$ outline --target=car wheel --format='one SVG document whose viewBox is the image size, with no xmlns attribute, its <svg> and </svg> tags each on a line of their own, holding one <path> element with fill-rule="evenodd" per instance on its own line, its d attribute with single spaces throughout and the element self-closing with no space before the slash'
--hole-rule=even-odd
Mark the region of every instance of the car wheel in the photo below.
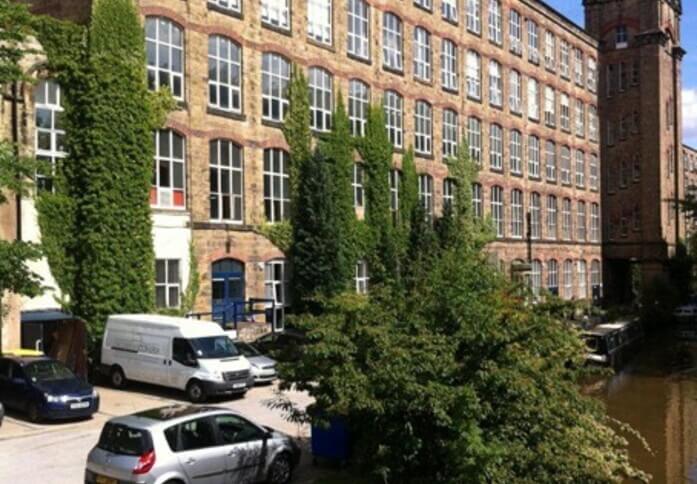
<svg viewBox="0 0 697 484">
<path fill-rule="evenodd" d="M 31 403 L 28 409 L 27 414 L 29 420 L 33 423 L 39 423 L 41 419 L 41 418 L 38 407 L 35 403 Z"/>
<path fill-rule="evenodd" d="M 123 371 L 120 367 L 116 366 L 111 369 L 110 375 L 110 381 L 112 386 L 117 389 L 122 388 L 126 385 L 126 378 Z"/>
<path fill-rule="evenodd" d="M 277 456 L 270 465 L 267 478 L 267 482 L 270 484 L 286 484 L 291 481 L 292 473 L 292 467 L 290 458 L 288 454 L 284 453 Z"/>
<path fill-rule="evenodd" d="M 186 393 L 189 400 L 193 403 L 200 403 L 204 401 L 206 397 L 205 391 L 201 383 L 197 380 L 193 380 L 188 383 L 186 389 Z"/>
</svg>

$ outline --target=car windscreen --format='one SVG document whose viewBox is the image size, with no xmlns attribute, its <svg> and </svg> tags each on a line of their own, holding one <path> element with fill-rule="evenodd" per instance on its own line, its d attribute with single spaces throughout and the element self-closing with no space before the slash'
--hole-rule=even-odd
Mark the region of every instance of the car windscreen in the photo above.
<svg viewBox="0 0 697 484">
<path fill-rule="evenodd" d="M 63 380 L 76 378 L 72 371 L 58 361 L 46 360 L 41 360 L 30 363 L 24 367 L 24 371 L 27 377 L 33 382 L 42 382 Z"/>
<path fill-rule="evenodd" d="M 200 359 L 218 359 L 239 356 L 239 352 L 227 335 L 197 338 L 189 340 L 194 350 L 196 357 Z"/>
<path fill-rule="evenodd" d="M 152 450 L 152 441 L 149 432 L 145 430 L 133 428 L 122 424 L 108 423 L 103 428 L 97 447 L 105 451 L 121 455 L 136 456 L 140 456 Z"/>
<path fill-rule="evenodd" d="M 247 343 L 241 342 L 235 342 L 234 344 L 241 354 L 246 357 L 250 357 L 261 356 L 261 352 L 260 352 L 253 346 Z"/>
</svg>

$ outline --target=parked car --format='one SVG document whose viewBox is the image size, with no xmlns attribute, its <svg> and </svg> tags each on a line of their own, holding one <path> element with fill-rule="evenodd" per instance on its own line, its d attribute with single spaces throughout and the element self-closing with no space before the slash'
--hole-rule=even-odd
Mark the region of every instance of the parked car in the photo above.
<svg viewBox="0 0 697 484">
<path fill-rule="evenodd" d="M 84 480 L 85 484 L 113 484 L 136 481 L 145 484 L 180 483 L 247 483 L 268 482 L 272 484 L 285 484 L 290 481 L 292 473 L 300 458 L 300 449 L 291 437 L 267 427 L 262 427 L 231 411 L 222 408 L 181 405 L 153 409 L 127 416 L 113 418 L 106 423 L 97 444 L 88 455 Z"/>
<path fill-rule="evenodd" d="M 304 345 L 307 339 L 304 333 L 293 329 L 288 328 L 283 331 L 265 334 L 254 341 L 253 344 L 262 354 L 270 355 L 276 359 L 282 361 L 290 361 L 297 360 L 300 354 L 302 345 Z"/>
<path fill-rule="evenodd" d="M 0 358 L 0 400 L 5 407 L 26 413 L 29 419 L 34 422 L 45 419 L 54 420 L 91 417 L 99 409 L 99 395 L 92 385 L 79 378 L 61 362 L 44 356 L 38 357 L 27 357 L 7 355 Z"/>
<path fill-rule="evenodd" d="M 204 402 L 208 396 L 228 394 L 244 394 L 253 383 L 250 363 L 241 355 L 220 326 L 212 322 L 156 315 L 121 315 L 108 317 L 103 340 L 101 354 L 101 371 L 109 376 L 112 386 L 119 388 L 124 386 L 127 379 L 185 390 L 188 397 L 192 402 Z"/>
<path fill-rule="evenodd" d="M 251 365 L 251 370 L 255 384 L 271 382 L 277 378 L 277 371 L 276 369 L 277 361 L 263 354 L 253 345 L 242 341 L 234 341 L 234 343 L 239 352 L 247 358 Z"/>
</svg>

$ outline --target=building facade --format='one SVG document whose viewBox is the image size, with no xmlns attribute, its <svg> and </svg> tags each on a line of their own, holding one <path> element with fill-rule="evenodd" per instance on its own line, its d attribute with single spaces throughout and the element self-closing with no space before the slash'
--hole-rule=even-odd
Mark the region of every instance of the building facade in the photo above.
<svg viewBox="0 0 697 484">
<path fill-rule="evenodd" d="M 195 310 L 207 312 L 247 298 L 268 297 L 285 306 L 289 268 L 281 251 L 262 235 L 262 225 L 286 220 L 289 212 L 287 146 L 280 128 L 289 103 L 286 94 L 292 63 L 304 69 L 310 82 L 313 130 L 328 131 L 336 95 L 345 97 L 354 134 L 360 137 L 369 103 L 384 104 L 388 132 L 395 147 L 392 195 L 399 196 L 398 172 L 404 150 L 414 147 L 422 204 L 437 215 L 453 192 L 444 158 L 453 154 L 462 135 L 482 170 L 472 192 L 475 211 L 493 220 L 497 236 L 489 251 L 506 272 L 517 262 L 530 262 L 532 287 L 549 289 L 568 299 L 587 299 L 601 294 L 603 281 L 603 239 L 608 259 L 663 261 L 675 239 L 665 198 L 683 193 L 667 162 L 651 169 L 651 156 L 668 156 L 680 122 L 678 109 L 672 109 L 673 127 L 654 125 L 651 116 L 668 123 L 662 113 L 679 104 L 679 90 L 656 99 L 656 89 L 668 82 L 668 69 L 679 52 L 673 39 L 667 54 L 665 45 L 634 41 L 651 23 L 643 8 L 647 5 L 670 15 L 674 39 L 679 38 L 679 4 L 662 0 L 586 1 L 587 32 L 539 0 L 305 0 L 292 2 L 288 0 L 138 0 L 145 28 L 149 84 L 169 87 L 180 104 L 163 129 L 154 134 L 157 148 L 151 202 L 153 208 L 158 306 L 176 306 L 189 278 L 190 248 L 202 280 Z M 637 152 L 642 161 L 638 182 L 622 191 L 611 185 L 619 156 L 635 146 L 625 116 L 648 135 Z M 640 62 L 639 84 L 632 90 L 634 57 L 628 57 L 622 75 L 626 93 L 607 97 L 608 65 L 635 50 L 655 59 L 656 63 Z M 640 12 L 641 23 L 630 22 L 626 49 L 608 41 L 624 24 L 607 20 L 613 17 L 612 5 Z M 64 2 L 33 2 L 36 10 L 84 22 L 89 0 L 81 6 L 55 6 Z M 636 231 L 628 225 L 626 244 L 617 213 L 634 206 L 634 197 L 641 201 Z M 649 242 L 667 249 L 654 257 L 617 252 Z M 627 132 L 621 143 L 609 144 L 607 119 L 615 119 Z M 356 212 L 362 211 L 362 170 L 358 162 L 353 173 Z M 356 290 L 367 288 L 370 268 L 356 267 Z M 653 170 L 667 170 L 649 193 Z M 625 110 L 639 106 L 638 120 Z M 651 97 L 661 108 L 642 106 Z"/>
</svg>

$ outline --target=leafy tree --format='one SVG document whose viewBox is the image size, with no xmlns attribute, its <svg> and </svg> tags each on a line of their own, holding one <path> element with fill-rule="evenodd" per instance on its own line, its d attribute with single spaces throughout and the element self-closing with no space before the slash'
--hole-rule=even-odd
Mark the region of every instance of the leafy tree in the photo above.
<svg viewBox="0 0 697 484">
<path fill-rule="evenodd" d="M 26 79 L 26 75 L 21 64 L 24 57 L 31 52 L 27 45 L 28 36 L 32 33 L 31 18 L 25 6 L 2 0 L 0 4 L 0 87 L 4 88 L 9 84 L 15 84 Z M 39 259 L 41 255 L 39 247 L 34 244 L 18 240 L 8 240 L 0 239 L 0 347 L 2 344 L 3 320 L 6 310 L 3 302 L 6 292 L 32 297 L 38 295 L 41 290 L 41 278 L 28 268 L 27 263 Z M 30 181 L 38 167 L 35 161 L 19 156 L 18 147 L 3 139 L 0 143 L 0 204 L 8 203 L 10 197 L 16 195 L 25 196 L 30 193 L 31 186 Z"/>
<path fill-rule="evenodd" d="M 289 101 L 289 108 L 284 121 L 283 132 L 289 146 L 291 159 L 289 169 L 289 175 L 291 211 L 295 210 L 298 204 L 295 199 L 298 195 L 299 183 L 299 173 L 302 168 L 302 164 L 311 157 L 312 149 L 312 135 L 309 124 L 311 118 L 308 83 L 301 68 L 294 64 L 292 70 L 288 93 Z"/>
<path fill-rule="evenodd" d="M 85 29 L 49 19 L 36 21 L 40 41 L 47 51 L 49 69 L 64 89 L 67 158 L 57 169 L 55 193 L 42 195 L 38 203 L 39 219 L 51 269 L 64 292 L 69 296 L 69 308 L 86 320 L 92 336 L 100 337 L 107 315 L 118 312 L 146 312 L 152 309 L 154 301 L 154 257 L 149 199 L 153 155 L 152 130 L 162 125 L 165 115 L 173 106 L 171 96 L 166 92 L 150 93 L 146 86 L 144 39 L 137 9 L 131 0 L 98 0 L 93 3 L 90 27 Z M 58 226 L 56 215 L 64 212 L 63 227 Z"/>
</svg>

